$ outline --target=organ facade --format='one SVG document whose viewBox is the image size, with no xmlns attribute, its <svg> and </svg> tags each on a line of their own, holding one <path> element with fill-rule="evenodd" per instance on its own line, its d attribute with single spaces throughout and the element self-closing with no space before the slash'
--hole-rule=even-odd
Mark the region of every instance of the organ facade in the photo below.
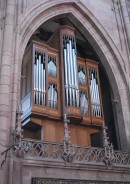
<svg viewBox="0 0 130 184">
<path fill-rule="evenodd" d="M 21 104 L 23 113 L 22 118 L 22 123 L 25 128 L 25 133 L 27 126 L 31 127 L 31 123 L 37 125 L 40 120 L 41 122 L 41 128 L 43 132 L 41 132 L 43 139 L 50 142 L 50 139 L 48 135 L 44 133 L 45 132 L 49 132 L 49 134 L 60 134 L 59 138 L 53 137 L 51 141 L 61 142 L 64 139 L 63 134 L 64 133 L 63 129 L 64 125 L 63 120 L 64 114 L 67 114 L 67 116 L 70 120 L 70 124 L 73 128 L 72 132 L 79 128 L 77 137 L 75 133 L 71 133 L 71 137 L 73 141 L 77 144 L 86 146 L 91 145 L 91 135 L 100 131 L 104 120 L 103 115 L 102 100 L 101 95 L 99 75 L 98 68 L 99 63 L 93 60 L 88 59 L 79 57 L 76 45 L 76 41 L 75 28 L 68 26 L 61 26 L 54 33 L 46 44 L 37 41 L 31 40 L 30 43 L 25 52 L 22 69 L 22 76 L 26 75 L 26 78 L 23 77 L 21 85 Z M 85 129 L 87 137 L 85 138 L 79 135 L 85 134 L 83 129 Z M 52 129 L 49 128 L 51 120 Z"/>
</svg>

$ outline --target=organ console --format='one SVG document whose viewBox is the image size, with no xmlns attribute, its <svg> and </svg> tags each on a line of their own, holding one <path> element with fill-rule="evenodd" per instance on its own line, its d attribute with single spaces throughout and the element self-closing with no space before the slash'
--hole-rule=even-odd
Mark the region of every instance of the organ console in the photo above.
<svg viewBox="0 0 130 184">
<path fill-rule="evenodd" d="M 21 101 L 23 114 L 22 117 L 22 123 L 25 124 L 29 122 L 35 122 L 36 124 L 40 121 L 43 123 L 39 124 L 44 127 L 44 131 L 51 130 L 47 127 L 51 125 L 51 127 L 55 126 L 55 132 L 57 126 L 61 127 L 61 138 L 63 135 L 63 122 L 62 118 L 65 113 L 68 117 L 73 128 L 77 129 L 76 125 L 77 126 L 82 129 L 82 125 L 86 129 L 86 133 L 89 137 L 87 143 L 85 145 L 90 144 L 90 134 L 99 131 L 103 121 L 103 112 L 101 96 L 99 77 L 98 70 L 98 63 L 94 61 L 90 60 L 86 58 L 82 58 L 77 55 L 76 40 L 75 32 L 74 28 L 67 26 L 61 26 L 45 45 L 41 42 L 33 41 L 32 42 L 25 52 L 23 60 L 22 71 L 22 75 L 26 75 L 26 79 L 22 78 L 21 89 Z M 59 141 L 62 139 L 56 138 L 56 133 L 55 133 L 53 141 Z M 46 133 L 44 138 L 48 141 L 50 136 Z M 72 139 L 74 139 L 74 130 L 73 132 Z M 79 142 L 77 137 L 77 144 Z"/>
</svg>

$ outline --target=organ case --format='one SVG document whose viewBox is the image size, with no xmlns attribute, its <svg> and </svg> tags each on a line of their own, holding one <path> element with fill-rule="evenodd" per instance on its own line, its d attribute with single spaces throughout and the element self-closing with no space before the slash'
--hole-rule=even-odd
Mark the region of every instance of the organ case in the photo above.
<svg viewBox="0 0 130 184">
<path fill-rule="evenodd" d="M 60 105 L 60 95 L 58 95 L 59 91 L 59 55 L 58 50 L 51 48 L 47 45 L 45 45 L 35 41 L 33 41 L 31 45 L 27 51 L 25 53 L 23 62 L 22 73 L 23 79 L 22 77 L 21 98 L 22 98 L 21 102 L 23 114 L 22 117 L 22 122 L 26 119 L 31 115 L 38 115 L 53 118 L 53 117 L 58 118 L 61 116 Z M 31 85 L 30 89 L 28 93 L 24 94 L 23 90 L 27 85 L 28 81 L 30 81 L 30 85 Z M 31 73 L 27 73 L 25 70 L 26 69 L 29 64 L 30 69 Z"/>
<path fill-rule="evenodd" d="M 22 72 L 21 102 L 22 106 L 23 115 L 22 116 L 22 122 L 30 121 L 34 121 L 35 116 L 35 123 L 38 123 L 40 121 L 44 122 L 42 126 L 44 127 L 44 140 L 48 141 L 58 141 L 59 138 L 55 138 L 52 140 L 54 136 L 49 139 L 50 132 L 48 133 L 49 129 L 48 127 L 54 128 L 56 133 L 57 129 L 56 126 L 62 127 L 59 129 L 63 131 L 63 121 L 62 118 L 65 112 L 70 120 L 72 132 L 71 131 L 72 139 L 76 144 L 85 145 L 84 140 L 83 136 L 80 136 L 82 140 L 80 140 L 79 136 L 86 131 L 89 140 L 86 144 L 90 145 L 90 135 L 96 132 L 97 133 L 102 125 L 103 119 L 103 111 L 102 104 L 100 87 L 98 69 L 98 63 L 88 59 L 84 58 L 78 57 L 77 53 L 76 42 L 75 29 L 68 26 L 61 26 L 54 34 L 46 44 L 41 43 L 36 41 L 32 41 L 32 43 L 28 48 L 25 53 L 23 61 Z M 60 131 L 60 135 L 60 141 L 63 134 Z M 73 133 L 77 131 L 76 135 Z M 58 131 L 55 135 L 57 136 Z"/>
</svg>

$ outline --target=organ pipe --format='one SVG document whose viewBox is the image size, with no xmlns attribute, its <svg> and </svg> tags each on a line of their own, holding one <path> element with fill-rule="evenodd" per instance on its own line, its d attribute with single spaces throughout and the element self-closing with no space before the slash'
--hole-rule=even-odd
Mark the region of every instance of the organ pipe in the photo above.
<svg viewBox="0 0 130 184">
<path fill-rule="evenodd" d="M 84 68 L 79 66 L 78 74 L 78 78 L 79 84 L 84 85 L 86 84 L 86 77 L 84 72 Z"/>
<path fill-rule="evenodd" d="M 45 64 L 43 60 L 44 60 L 43 58 L 44 53 L 40 53 L 37 51 L 35 52 L 36 56 L 36 57 L 34 65 L 34 103 L 38 105 L 45 105 L 45 99 L 46 97 L 45 92 L 46 94 L 45 83 L 46 79 L 45 78 Z"/>
<path fill-rule="evenodd" d="M 97 71 L 95 69 L 91 68 L 90 70 L 89 68 L 90 82 L 90 90 L 92 105 L 92 112 L 93 116 L 97 117 L 100 116 L 101 118 L 101 107 L 100 103 L 99 90 L 97 78 Z"/>
<path fill-rule="evenodd" d="M 88 101 L 87 97 L 86 92 L 81 91 L 80 95 L 81 93 L 80 98 L 80 105 L 81 113 L 84 115 L 88 115 Z"/>
<path fill-rule="evenodd" d="M 54 58 L 49 57 L 48 60 L 48 75 L 55 76 L 56 76 L 56 65 L 54 61 L 56 59 Z"/>
<path fill-rule="evenodd" d="M 66 105 L 69 106 L 75 106 L 79 107 L 79 92 L 77 78 L 78 73 L 77 72 L 76 54 L 76 51 L 74 45 L 74 39 L 68 36 L 63 36 L 64 52 L 64 60 L 65 76 L 65 85 L 66 101 Z"/>
<path fill-rule="evenodd" d="M 66 54 L 66 49 L 64 47 L 64 52 L 65 66 L 65 85 L 66 99 L 66 104 L 68 107 L 68 76 L 67 67 Z"/>
<path fill-rule="evenodd" d="M 51 108 L 57 108 L 57 95 L 56 86 L 54 84 L 50 84 L 49 86 L 48 93 L 48 106 Z"/>
</svg>

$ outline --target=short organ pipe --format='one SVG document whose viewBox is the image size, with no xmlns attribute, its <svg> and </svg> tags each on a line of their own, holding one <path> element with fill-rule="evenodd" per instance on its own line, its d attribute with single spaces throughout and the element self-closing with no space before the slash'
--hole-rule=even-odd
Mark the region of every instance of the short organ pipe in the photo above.
<svg viewBox="0 0 130 184">
<path fill-rule="evenodd" d="M 58 97 L 57 99 L 57 93 L 55 84 L 51 84 L 49 85 L 48 94 L 48 106 L 51 108 L 57 108 L 57 101 Z"/>
</svg>

